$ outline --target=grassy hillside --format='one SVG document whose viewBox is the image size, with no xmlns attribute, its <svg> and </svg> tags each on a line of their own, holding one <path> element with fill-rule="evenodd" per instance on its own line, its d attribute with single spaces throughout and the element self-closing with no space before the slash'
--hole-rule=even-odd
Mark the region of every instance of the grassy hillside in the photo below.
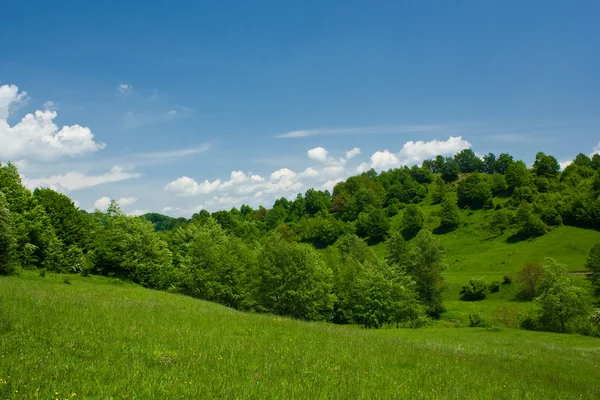
<svg viewBox="0 0 600 400">
<path fill-rule="evenodd" d="M 466 321 L 469 313 L 479 311 L 494 316 L 501 305 L 508 305 L 516 310 L 527 310 L 533 308 L 533 302 L 515 302 L 515 296 L 519 289 L 519 283 L 515 281 L 517 271 L 528 261 L 543 264 L 546 257 L 551 257 L 562 263 L 567 264 L 570 271 L 583 271 L 585 262 L 590 249 L 596 242 L 600 242 L 600 231 L 566 226 L 554 228 L 544 236 L 522 241 L 514 241 L 511 236 L 515 231 L 508 231 L 501 235 L 486 228 L 492 213 L 486 210 L 471 211 L 464 209 L 461 213 L 461 225 L 454 231 L 436 236 L 444 247 L 448 269 L 443 273 L 445 286 L 444 303 L 448 311 L 442 318 Z M 464 302 L 459 299 L 462 286 L 468 282 L 471 277 L 483 277 L 489 282 L 496 280 L 502 281 L 505 274 L 513 277 L 513 283 L 509 285 L 502 285 L 500 292 L 488 295 L 485 300 L 478 302 Z M 436 214 L 440 206 L 425 205 L 423 208 L 429 229 L 433 230 L 440 222 Z M 385 257 L 387 242 L 382 242 L 373 247 L 378 256 Z M 392 219 L 392 232 L 400 228 L 402 211 Z M 587 286 L 589 282 L 579 275 L 575 280 L 582 285 Z"/>
<path fill-rule="evenodd" d="M 137 286 L 103 278 L 60 275 L 26 275 L 0 278 L 0 399 L 88 398 L 93 399 L 138 398 L 190 399 L 195 398 L 356 398 L 539 399 L 544 398 L 591 399 L 600 398 L 600 340 L 591 338 L 514 330 L 459 329 L 373 330 L 319 323 L 308 323 L 263 315 L 244 314 L 224 307 L 182 296 L 143 289 Z M 458 257 L 447 277 L 463 272 L 466 277 L 477 262 L 462 263 Z M 513 266 L 508 258 L 500 275 Z M 545 240 L 559 240 L 550 235 Z"/>
</svg>

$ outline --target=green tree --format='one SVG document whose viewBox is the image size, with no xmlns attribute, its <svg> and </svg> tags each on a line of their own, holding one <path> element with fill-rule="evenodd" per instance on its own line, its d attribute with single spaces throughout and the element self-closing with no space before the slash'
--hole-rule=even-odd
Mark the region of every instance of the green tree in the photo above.
<svg viewBox="0 0 600 400">
<path fill-rule="evenodd" d="M 10 212 L 6 206 L 6 201 L 2 192 L 0 192 L 0 275 L 8 275 L 14 272 L 14 267 L 12 259 L 12 254 L 13 240 L 11 230 Z"/>
<path fill-rule="evenodd" d="M 490 187 L 485 178 L 480 173 L 474 173 L 459 182 L 457 190 L 458 200 L 458 204 L 462 207 L 467 206 L 473 209 L 478 209 L 490 204 L 492 195 Z"/>
<path fill-rule="evenodd" d="M 500 231 L 500 234 L 503 234 L 507 230 L 509 226 L 509 222 L 507 212 L 503 209 L 495 211 L 492 217 L 491 226 L 494 231 Z"/>
<path fill-rule="evenodd" d="M 387 242 L 386 255 L 386 260 L 391 267 L 396 268 L 401 270 L 405 270 L 409 252 L 409 246 L 401 232 L 395 232 L 392 236 Z"/>
<path fill-rule="evenodd" d="M 526 166 L 524 162 L 520 160 L 510 164 L 506 171 L 505 175 L 506 181 L 510 189 L 513 190 L 516 188 L 529 185 L 530 182 L 529 173 Z"/>
<path fill-rule="evenodd" d="M 589 271 L 588 279 L 590 280 L 594 290 L 596 296 L 600 296 L 600 243 L 596 243 L 591 249 L 588 256 L 585 266 Z"/>
<path fill-rule="evenodd" d="M 540 291 L 539 285 L 544 273 L 544 268 L 540 264 L 534 263 L 527 263 L 517 272 L 517 279 L 521 284 L 519 295 L 522 299 L 532 300 L 539 295 Z"/>
<path fill-rule="evenodd" d="M 546 226 L 538 215 L 534 213 L 531 204 L 524 202 L 523 201 L 517 210 L 516 214 L 516 218 L 519 229 L 518 235 L 527 238 L 531 238 L 544 235 L 547 229 Z"/>
<path fill-rule="evenodd" d="M 325 211 L 329 209 L 331 202 L 331 198 L 328 192 L 320 191 L 314 189 L 310 189 L 306 191 L 304 198 L 305 198 L 305 205 L 306 211 L 311 215 L 316 215 L 320 211 Z"/>
<path fill-rule="evenodd" d="M 550 177 L 554 177 L 558 174 L 560 170 L 560 166 L 556 158 L 550 155 L 547 155 L 542 152 L 538 152 L 536 155 L 536 158 L 533 165 L 533 169 L 538 176 Z"/>
<path fill-rule="evenodd" d="M 444 231 L 449 231 L 453 230 L 459 225 L 460 219 L 459 209 L 455 201 L 449 196 L 445 196 L 441 204 L 440 216 L 441 218 L 440 229 Z"/>
<path fill-rule="evenodd" d="M 591 167 L 595 170 L 597 171 L 600 170 L 600 154 L 598 153 L 597 153 L 593 155 L 591 159 Z"/>
<path fill-rule="evenodd" d="M 358 235 L 362 237 L 369 237 L 373 240 L 378 241 L 384 240 L 387 235 L 390 227 L 390 222 L 382 208 L 373 208 L 366 212 L 359 214 L 356 227 Z"/>
<path fill-rule="evenodd" d="M 405 207 L 401 222 L 401 231 L 405 239 L 408 240 L 412 238 L 423 228 L 424 222 L 424 218 L 423 214 L 421 210 L 417 205 L 412 204 Z"/>
<path fill-rule="evenodd" d="M 470 279 L 468 284 L 463 286 L 461 292 L 461 300 L 466 301 L 480 301 L 485 299 L 488 286 L 484 279 L 485 278 L 474 278 L 476 277 Z"/>
<path fill-rule="evenodd" d="M 93 243 L 92 261 L 94 265 L 94 271 L 103 275 L 122 277 L 148 287 L 159 289 L 167 289 L 170 279 L 170 275 L 172 255 L 167 246 L 166 242 L 159 235 L 155 234 L 152 223 L 142 218 L 130 217 L 122 214 L 116 202 L 112 201 L 107 214 L 102 215 L 103 228 L 96 231 Z"/>
<path fill-rule="evenodd" d="M 432 200 L 433 204 L 437 204 L 441 202 L 446 195 L 448 191 L 448 186 L 444 180 L 440 177 L 437 177 L 434 182 L 432 190 Z"/>
<path fill-rule="evenodd" d="M 460 167 L 458 163 L 452 158 L 447 158 L 444 163 L 442 168 L 441 175 L 442 179 L 447 183 L 456 181 L 459 177 Z"/>
<path fill-rule="evenodd" d="M 420 299 L 426 307 L 428 315 L 434 318 L 438 318 L 440 314 L 444 309 L 442 302 L 442 290 L 441 283 L 443 279 L 442 272 L 447 268 L 444 259 L 445 254 L 439 241 L 427 230 L 421 230 L 412 242 L 412 247 L 407 260 L 407 272 L 416 281 L 416 290 Z"/>
<path fill-rule="evenodd" d="M 480 171 L 482 168 L 482 160 L 470 149 L 464 149 L 455 155 L 454 159 L 459 166 L 461 173 L 470 173 Z"/>
<path fill-rule="evenodd" d="M 506 153 L 501 153 L 497 158 L 494 164 L 494 168 L 495 172 L 504 175 L 507 171 L 509 167 L 513 162 L 513 157 L 510 155 Z"/>
<path fill-rule="evenodd" d="M 492 153 L 488 153 L 488 154 L 483 156 L 483 161 L 482 165 L 481 172 L 488 174 L 494 174 L 495 172 L 496 156 Z"/>
<path fill-rule="evenodd" d="M 577 332 L 589 325 L 588 317 L 591 313 L 591 305 L 585 289 L 574 284 L 572 278 L 569 276 L 565 265 L 561 264 L 548 257 L 544 266 L 544 273 L 540 279 L 539 286 L 541 294 L 535 300 L 539 306 L 538 323 L 542 330 L 563 333 L 568 333 Z"/>
<path fill-rule="evenodd" d="M 257 286 L 255 292 L 255 297 L 259 306 L 259 310 L 306 320 L 331 320 L 335 297 L 332 293 L 332 272 L 315 250 L 306 245 L 291 243 L 283 240 L 276 235 L 269 235 L 264 239 L 258 258 L 258 268 L 255 269 Z"/>
</svg>

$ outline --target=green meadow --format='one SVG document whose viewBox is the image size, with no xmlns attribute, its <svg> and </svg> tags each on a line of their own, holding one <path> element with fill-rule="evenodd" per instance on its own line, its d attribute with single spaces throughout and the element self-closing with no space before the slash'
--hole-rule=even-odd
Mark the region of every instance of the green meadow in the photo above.
<svg viewBox="0 0 600 400">
<path fill-rule="evenodd" d="M 5 399 L 253 399 L 391 399 L 395 398 L 490 399 L 596 399 L 600 397 L 600 342 L 596 338 L 510 329 L 455 328 L 393 329 L 370 330 L 358 327 L 299 321 L 279 317 L 239 312 L 219 305 L 179 295 L 146 289 L 114 279 L 91 276 L 48 274 L 44 277 L 24 271 L 20 276 L 0 277 L 0 398 Z M 470 275 L 469 268 L 479 262 L 463 263 L 457 261 L 446 275 L 449 283 L 462 281 L 458 274 Z M 449 313 L 459 309 L 459 302 L 448 301 Z M 507 257 L 506 268 L 496 274 L 508 273 L 513 266 Z M 542 239 L 558 242 L 557 231 Z M 488 250 L 503 253 L 498 243 Z M 480 303 L 499 301 L 493 297 Z"/>
</svg>

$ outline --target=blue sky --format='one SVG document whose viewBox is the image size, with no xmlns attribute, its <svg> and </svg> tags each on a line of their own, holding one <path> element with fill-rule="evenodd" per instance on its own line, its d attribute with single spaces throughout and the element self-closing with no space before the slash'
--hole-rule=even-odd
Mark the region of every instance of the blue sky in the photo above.
<svg viewBox="0 0 600 400">
<path fill-rule="evenodd" d="M 276 197 L 293 197 L 311 187 L 329 188 L 337 181 L 367 168 L 385 169 L 404 164 L 418 163 L 438 151 L 449 155 L 469 146 L 477 153 L 508 152 L 529 163 L 540 149 L 566 162 L 580 152 L 591 154 L 600 143 L 600 3 L 593 1 L 500 1 L 406 1 L 380 2 L 330 1 L 266 2 L 100 1 L 90 2 L 60 1 L 9 2 L 3 5 L 0 50 L 0 161 L 16 161 L 28 186 L 51 186 L 66 193 L 86 210 L 105 206 L 107 198 L 119 199 L 127 213 L 150 211 L 187 216 L 203 207 L 211 211 L 245 204 L 270 206 Z"/>
</svg>

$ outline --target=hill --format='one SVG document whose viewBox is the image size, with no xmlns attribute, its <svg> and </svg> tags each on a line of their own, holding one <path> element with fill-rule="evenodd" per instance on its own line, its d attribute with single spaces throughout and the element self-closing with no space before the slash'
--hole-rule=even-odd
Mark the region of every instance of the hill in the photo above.
<svg viewBox="0 0 600 400">
<path fill-rule="evenodd" d="M 47 274 L 44 279 L 37 274 L 25 272 L 20 276 L 0 277 L 0 397 L 4 399 L 67 398 L 111 399 L 155 398 L 162 399 L 215 398 L 344 398 L 436 398 L 459 399 L 573 398 L 594 399 L 600 394 L 600 344 L 595 338 L 507 329 L 460 328 L 392 329 L 372 330 L 314 322 L 304 322 L 268 315 L 255 315 L 179 295 L 146 289 L 114 279 L 73 275 Z"/>
</svg>

